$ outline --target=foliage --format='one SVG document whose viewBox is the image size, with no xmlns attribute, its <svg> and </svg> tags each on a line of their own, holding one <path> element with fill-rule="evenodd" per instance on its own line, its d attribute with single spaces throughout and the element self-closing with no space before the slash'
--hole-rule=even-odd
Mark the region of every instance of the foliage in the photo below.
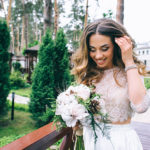
<svg viewBox="0 0 150 150">
<path fill-rule="evenodd" d="M 9 69 L 9 63 L 8 65 L 9 59 L 9 55 L 8 50 L 10 43 L 10 33 L 8 28 L 7 25 L 6 21 L 4 21 L 0 20 L 0 116 L 6 114 L 7 110 L 7 108 L 6 99 L 9 93 L 9 74 L 10 76 Z"/>
<path fill-rule="evenodd" d="M 69 43 L 71 47 L 71 49 L 75 51 L 79 46 L 79 42 L 80 36 L 82 32 L 84 26 L 85 10 L 83 5 L 83 1 L 81 0 L 74 0 L 73 4 L 72 2 L 72 7 L 71 12 L 68 17 L 72 19 L 71 20 L 70 23 L 65 26 L 66 31 L 66 35 Z"/>
<path fill-rule="evenodd" d="M 14 109 L 17 110 L 27 112 L 29 112 L 29 106 L 27 104 L 15 103 L 14 105 Z M 10 100 L 8 104 L 9 104 L 9 109 L 13 108 L 12 107 L 12 102 Z"/>
<path fill-rule="evenodd" d="M 36 39 L 33 43 L 29 43 L 28 46 L 29 48 L 39 44 L 39 43 Z"/>
<path fill-rule="evenodd" d="M 150 78 L 144 78 L 145 87 L 148 89 L 150 89 Z"/>
<path fill-rule="evenodd" d="M 13 62 L 12 65 L 14 70 L 16 71 L 20 71 L 21 70 L 21 66 L 20 62 L 16 61 L 17 62 Z"/>
<path fill-rule="evenodd" d="M 113 18 L 113 14 L 112 10 L 108 10 L 108 12 L 107 13 L 103 13 L 103 17 L 105 18 L 109 18 L 112 19 Z"/>
<path fill-rule="evenodd" d="M 5 145 L 10 143 L 25 135 L 26 134 L 22 134 L 18 135 L 17 136 L 15 135 L 5 136 L 1 138 L 0 139 L 0 147 L 6 146 Z"/>
<path fill-rule="evenodd" d="M 54 42 L 50 33 L 48 29 L 43 40 L 42 44 L 41 44 L 38 57 L 39 57 L 39 63 L 37 64 L 33 73 L 32 80 L 32 87 L 31 98 L 29 106 L 30 111 L 32 114 L 33 119 L 35 119 L 37 123 L 37 126 L 40 126 L 41 118 L 46 112 L 46 107 L 51 108 L 51 100 L 49 100 L 49 98 L 54 99 L 54 64 L 53 59 L 55 55 L 54 46 Z"/>
<path fill-rule="evenodd" d="M 11 93 L 14 92 L 15 94 L 26 97 L 30 97 L 31 92 L 31 88 L 29 83 L 28 85 L 26 82 L 26 87 L 27 85 L 29 86 L 25 88 L 13 89 L 9 92 Z"/>
<path fill-rule="evenodd" d="M 30 117 L 31 114 L 29 113 L 28 112 L 15 110 L 14 115 L 14 119 L 12 122 L 10 118 L 11 116 L 11 111 L 8 112 L 8 115 L 2 118 L 0 118 L 0 144 L 2 146 L 1 144 L 6 145 L 4 144 L 8 144 L 8 142 L 10 142 L 22 136 L 31 132 L 36 129 L 38 129 L 34 127 L 35 121 L 33 121 Z"/>
<path fill-rule="evenodd" d="M 13 72 L 12 72 L 10 76 L 10 85 L 11 89 L 15 89 L 24 88 L 26 85 L 25 81 L 21 75 L 21 72 L 17 71 Z"/>
<path fill-rule="evenodd" d="M 63 86 L 69 86 L 71 82 L 71 78 L 69 70 L 69 58 L 68 53 L 67 42 L 63 29 L 59 29 L 59 31 L 57 33 L 55 41 L 55 54 L 56 54 L 54 58 L 54 67 L 55 87 L 56 87 L 55 94 L 55 98 L 57 97 L 58 93 L 58 91 L 63 91 L 65 87 Z"/>
</svg>

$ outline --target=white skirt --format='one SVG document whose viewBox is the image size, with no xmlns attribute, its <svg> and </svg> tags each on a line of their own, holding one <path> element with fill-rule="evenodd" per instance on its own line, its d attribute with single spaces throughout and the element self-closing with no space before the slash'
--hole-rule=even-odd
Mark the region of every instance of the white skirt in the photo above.
<svg viewBox="0 0 150 150">
<path fill-rule="evenodd" d="M 100 130 L 96 132 L 98 136 L 97 141 L 95 145 L 94 138 L 94 134 L 92 129 L 88 127 L 83 127 L 83 138 L 84 142 L 85 150 L 143 150 L 142 145 L 137 134 L 133 128 L 132 128 L 130 124 L 121 125 L 117 125 L 111 124 L 111 129 L 110 127 L 109 134 L 110 138 L 109 139 L 104 136 L 102 136 L 102 134 Z"/>
</svg>

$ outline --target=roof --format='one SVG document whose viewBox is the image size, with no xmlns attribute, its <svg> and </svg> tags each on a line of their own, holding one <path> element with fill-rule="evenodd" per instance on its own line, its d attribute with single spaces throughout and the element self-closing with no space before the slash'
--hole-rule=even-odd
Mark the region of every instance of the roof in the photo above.
<svg viewBox="0 0 150 150">
<path fill-rule="evenodd" d="M 37 52 L 39 49 L 39 45 L 35 45 L 35 46 L 28 48 L 25 50 L 25 53 L 32 52 Z"/>
</svg>

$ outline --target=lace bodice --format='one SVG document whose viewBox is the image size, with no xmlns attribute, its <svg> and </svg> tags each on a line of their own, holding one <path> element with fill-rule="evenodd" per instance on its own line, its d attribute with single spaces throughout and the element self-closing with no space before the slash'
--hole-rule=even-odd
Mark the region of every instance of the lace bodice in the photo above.
<svg viewBox="0 0 150 150">
<path fill-rule="evenodd" d="M 125 69 L 119 69 L 118 67 L 114 67 L 116 68 L 105 70 L 104 73 L 103 77 L 99 82 L 95 84 L 96 88 L 96 90 L 95 88 L 96 93 L 100 94 L 103 99 L 104 99 L 105 105 L 105 109 L 109 116 L 109 118 L 112 122 L 116 122 L 118 121 L 122 122 L 126 120 L 130 117 L 132 117 L 132 116 L 135 111 L 138 112 L 143 112 L 147 109 L 150 104 L 150 99 L 146 93 L 146 96 L 144 98 L 143 103 L 138 106 L 136 106 L 132 103 L 130 101 L 128 97 L 128 87 L 126 74 L 124 70 Z M 114 72 L 116 72 L 116 76 L 118 83 L 122 86 L 119 86 L 116 82 L 114 78 Z"/>
</svg>

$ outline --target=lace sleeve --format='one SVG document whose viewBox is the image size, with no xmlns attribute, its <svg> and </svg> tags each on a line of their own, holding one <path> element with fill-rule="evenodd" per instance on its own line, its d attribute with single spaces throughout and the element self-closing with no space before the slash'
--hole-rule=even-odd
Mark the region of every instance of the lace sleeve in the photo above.
<svg viewBox="0 0 150 150">
<path fill-rule="evenodd" d="M 138 113 L 143 113 L 149 108 L 150 104 L 150 89 L 145 91 L 147 92 L 146 93 L 144 97 L 143 98 L 142 102 L 141 103 L 137 105 L 133 104 L 132 100 L 131 102 L 130 100 L 130 105 L 133 110 L 134 111 Z M 143 82 L 144 85 L 144 79 L 142 76 L 141 78 Z"/>
</svg>

